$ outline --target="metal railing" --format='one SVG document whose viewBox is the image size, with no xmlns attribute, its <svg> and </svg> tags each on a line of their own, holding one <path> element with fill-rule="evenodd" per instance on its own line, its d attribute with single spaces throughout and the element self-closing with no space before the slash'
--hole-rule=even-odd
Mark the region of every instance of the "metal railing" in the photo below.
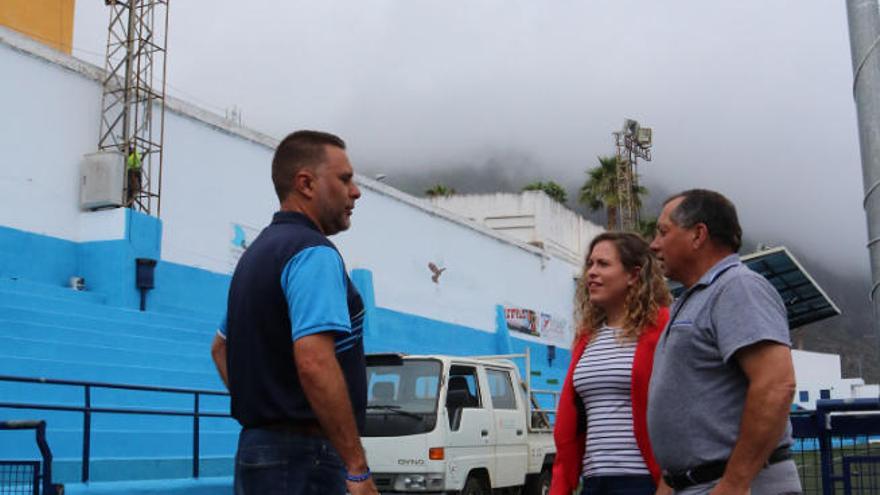
<svg viewBox="0 0 880 495">
<path fill-rule="evenodd" d="M 550 432 L 555 422 L 555 417 L 558 401 L 559 391 L 544 389 L 534 389 L 531 385 L 531 350 L 527 345 L 523 353 L 469 356 L 473 359 L 503 359 L 508 360 L 523 359 L 525 374 L 521 384 L 527 398 L 527 404 L 529 423 L 529 428 L 534 431 Z M 552 408 L 542 408 L 540 404 L 542 397 L 551 396 Z"/>
<path fill-rule="evenodd" d="M 865 493 L 880 494 L 880 399 L 856 399 L 852 400 L 819 400 L 816 411 L 792 413 L 791 418 L 795 442 L 792 451 L 801 479 L 805 494 L 828 495 L 859 495 Z M 199 478 L 200 418 L 231 418 L 230 413 L 200 411 L 200 397 L 205 396 L 228 397 L 227 391 L 117 384 L 112 383 L 20 377 L 0 375 L 0 382 L 10 382 L 81 387 L 83 391 L 83 405 L 71 405 L 1 401 L 0 408 L 74 412 L 83 414 L 82 470 L 81 481 L 88 482 L 91 453 L 92 414 L 119 414 L 188 417 L 192 417 L 192 477 Z M 93 389 L 110 389 L 192 396 L 192 410 L 166 410 L 138 407 L 99 407 L 91 405 Z M 37 422 L 37 441 L 44 459 L 43 493 L 52 494 L 51 487 L 51 453 L 45 442 L 45 422 Z M 530 394 L 548 394 L 556 401 L 558 397 L 555 391 L 531 389 Z M 532 411 L 551 415 L 552 411 L 533 408 Z M 22 422 L 7 422 L 4 424 L 26 424 Z"/>
<path fill-rule="evenodd" d="M 532 428 L 536 430 L 547 431 L 551 431 L 555 422 L 555 417 L 558 406 L 559 391 L 546 389 L 531 389 L 531 398 L 532 406 L 530 418 L 532 423 Z M 549 397 L 553 408 L 544 408 L 540 406 L 541 402 L 541 397 Z"/>
<path fill-rule="evenodd" d="M 880 494 L 880 399 L 818 400 L 815 411 L 792 413 L 791 418 L 795 442 L 792 452 L 802 482 L 804 494 L 829 495 L 843 494 L 847 495 Z"/>
<path fill-rule="evenodd" d="M 200 411 L 200 397 L 205 396 L 228 396 L 227 392 L 212 390 L 133 385 L 99 382 L 35 378 L 0 375 L 0 382 L 10 382 L 83 387 L 83 406 L 39 403 L 11 402 L 5 401 L 0 402 L 0 408 L 52 411 L 78 412 L 83 414 L 83 436 L 81 482 L 89 481 L 89 470 L 91 454 L 91 427 L 93 414 L 118 414 L 187 417 L 192 417 L 193 421 L 192 448 L 192 477 L 199 478 L 200 419 L 204 417 L 217 418 L 230 418 L 230 413 L 204 412 Z M 152 392 L 180 395 L 191 395 L 193 399 L 193 406 L 191 410 L 165 410 L 131 407 L 97 407 L 92 405 L 92 393 L 93 389 L 111 389 L 131 391 Z"/>
<path fill-rule="evenodd" d="M 29 489 L 35 495 L 39 495 L 39 488 L 42 483 L 42 495 L 56 495 L 56 490 L 52 482 L 52 454 L 46 439 L 46 422 L 41 420 L 21 420 L 19 421 L 0 421 L 0 430 L 35 430 L 35 439 L 42 458 L 42 473 L 39 472 L 40 461 L 0 461 L 0 463 L 14 474 L 9 482 L 25 489 Z M 16 469 L 22 469 L 22 474 L 15 473 Z M 5 490 L 1 485 L 0 490 Z M 9 487 L 10 490 L 17 487 Z"/>
</svg>

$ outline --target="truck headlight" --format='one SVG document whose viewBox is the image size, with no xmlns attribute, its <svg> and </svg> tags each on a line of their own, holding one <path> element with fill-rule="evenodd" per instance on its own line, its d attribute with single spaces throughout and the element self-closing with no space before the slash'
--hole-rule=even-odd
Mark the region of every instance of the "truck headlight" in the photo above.
<svg viewBox="0 0 880 495">
<path fill-rule="evenodd" d="M 444 490 L 444 475 L 439 473 L 429 473 L 427 474 L 400 474 L 396 476 L 394 487 L 394 491 L 426 490 Z"/>
</svg>

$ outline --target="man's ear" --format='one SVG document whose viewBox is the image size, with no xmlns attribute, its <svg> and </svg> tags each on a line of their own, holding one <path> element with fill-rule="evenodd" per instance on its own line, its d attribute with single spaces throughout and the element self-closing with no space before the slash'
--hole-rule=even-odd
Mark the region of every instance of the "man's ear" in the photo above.
<svg viewBox="0 0 880 495">
<path fill-rule="evenodd" d="M 708 242 L 710 237 L 709 232 L 707 226 L 703 223 L 697 223 L 692 230 L 692 245 L 695 249 L 699 249 Z"/>
<path fill-rule="evenodd" d="M 302 167 L 295 175 L 293 179 L 293 189 L 300 194 L 310 199 L 314 198 L 315 192 L 315 175 L 313 171 L 306 167 Z"/>
</svg>

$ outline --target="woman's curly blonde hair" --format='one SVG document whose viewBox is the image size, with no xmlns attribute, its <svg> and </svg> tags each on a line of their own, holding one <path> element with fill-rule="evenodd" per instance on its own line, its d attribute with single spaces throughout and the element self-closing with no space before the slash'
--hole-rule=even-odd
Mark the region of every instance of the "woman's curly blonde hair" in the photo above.
<svg viewBox="0 0 880 495">
<path fill-rule="evenodd" d="M 586 334 L 591 337 L 594 331 L 607 322 L 605 311 L 590 302 L 586 273 L 587 262 L 595 246 L 600 242 L 607 241 L 613 244 L 624 267 L 628 271 L 639 268 L 638 277 L 634 285 L 629 288 L 626 297 L 626 310 L 625 319 L 620 337 L 624 340 L 631 341 L 638 339 L 645 328 L 655 324 L 659 308 L 671 304 L 671 296 L 665 281 L 657 259 L 651 251 L 647 242 L 638 234 L 626 232 L 605 232 L 592 239 L 585 261 L 581 276 L 578 281 L 575 299 L 575 310 L 574 321 L 577 322 L 576 341 Z"/>
</svg>

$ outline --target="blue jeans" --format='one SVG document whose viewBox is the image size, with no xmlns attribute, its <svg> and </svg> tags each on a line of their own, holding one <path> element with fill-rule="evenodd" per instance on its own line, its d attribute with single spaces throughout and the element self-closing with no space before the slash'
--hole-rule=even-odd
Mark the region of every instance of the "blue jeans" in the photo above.
<svg viewBox="0 0 880 495">
<path fill-rule="evenodd" d="M 257 428 L 249 428 L 241 430 L 235 464 L 234 495 L 343 495 L 346 491 L 344 466 L 338 454 L 326 438 Z"/>
<path fill-rule="evenodd" d="M 657 489 L 651 476 L 647 475 L 622 475 L 620 476 L 597 476 L 585 477 L 583 480 L 583 489 L 580 495 L 653 495 Z"/>
</svg>

